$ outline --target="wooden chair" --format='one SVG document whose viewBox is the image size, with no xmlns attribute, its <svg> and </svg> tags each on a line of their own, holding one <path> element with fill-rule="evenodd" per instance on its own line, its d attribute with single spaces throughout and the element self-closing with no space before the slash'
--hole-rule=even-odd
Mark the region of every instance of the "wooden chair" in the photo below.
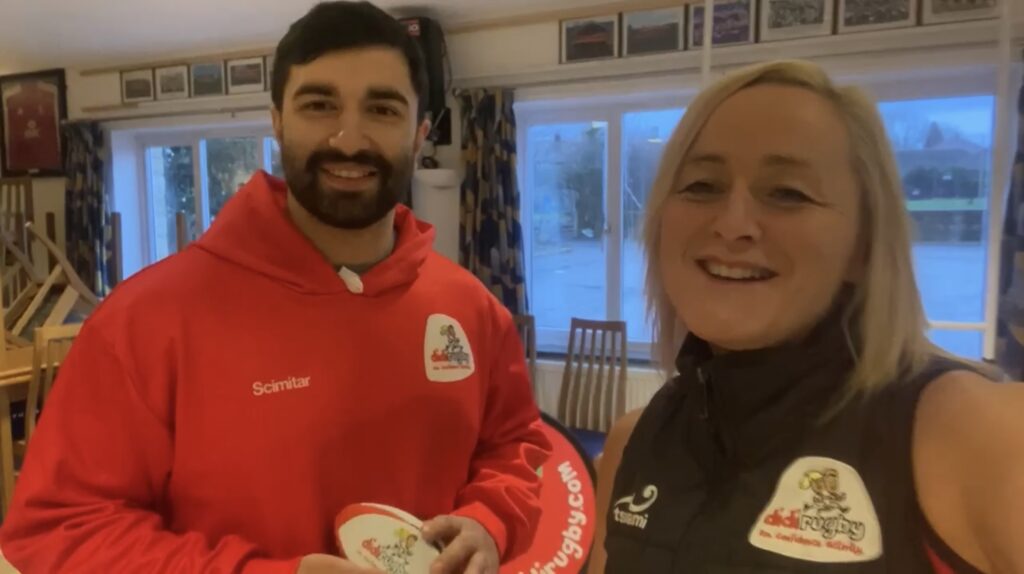
<svg viewBox="0 0 1024 574">
<path fill-rule="evenodd" d="M 40 275 L 28 254 L 17 245 L 13 235 L 6 231 L 0 230 L 0 248 L 8 258 L 0 277 L 0 297 L 4 303 L 3 326 L 8 333 L 7 341 L 19 345 L 30 346 L 31 342 L 27 340 L 21 340 L 8 332 L 27 309 L 40 288 L 45 283 L 46 278 Z"/>
<path fill-rule="evenodd" d="M 80 331 L 82 324 L 59 325 L 36 328 L 31 357 L 31 370 L 25 376 L 19 368 L 12 371 L 9 364 L 0 359 L 6 367 L 0 367 L 5 376 L 0 381 L 0 468 L 3 490 L 2 508 L 5 514 L 9 507 L 17 476 L 16 460 L 25 456 L 31 435 L 35 429 L 39 410 L 51 388 L 60 364 L 66 356 L 74 339 Z M 24 438 L 14 441 L 12 435 L 10 406 L 12 401 L 26 400 Z M 9 352 L 4 350 L 0 354 L 7 357 Z"/>
<path fill-rule="evenodd" d="M 31 178 L 0 178 L 0 234 L 4 234 L 10 243 L 31 260 L 32 251 L 31 238 L 24 225 L 34 219 L 34 208 Z M 29 287 L 31 283 L 23 274 L 18 273 L 21 264 L 7 248 L 0 249 L 0 274 L 4 274 L 4 295 L 10 297 L 11 292 L 18 294 Z M 5 301 L 9 306 L 13 300 L 9 298 Z"/>
<path fill-rule="evenodd" d="M 559 419 L 569 428 L 606 434 L 614 422 L 625 413 L 627 369 L 626 338 L 626 323 L 621 321 L 595 321 L 572 318 L 558 409 Z"/>
<path fill-rule="evenodd" d="M 74 340 L 78 335 L 82 327 L 82 322 L 64 325 L 39 327 L 35 330 L 31 377 L 28 388 L 26 409 L 24 438 L 15 444 L 14 451 L 17 456 L 23 456 L 29 440 L 36 427 L 38 414 L 42 409 L 46 398 L 51 390 L 60 364 L 67 355 Z"/>
<path fill-rule="evenodd" d="M 537 346 L 535 320 L 531 314 L 514 315 L 514 321 L 518 330 L 527 358 L 530 379 L 534 394 L 535 400 L 539 400 L 537 373 Z"/>
<path fill-rule="evenodd" d="M 0 508 L 6 516 L 13 492 L 15 479 L 15 451 L 13 440 L 11 404 L 15 401 L 25 400 L 27 396 L 27 386 L 32 377 L 33 350 L 31 346 L 25 347 L 9 347 L 5 344 L 0 344 Z M 2 314 L 2 298 L 0 298 L 0 314 Z"/>
<path fill-rule="evenodd" d="M 2 178 L 0 182 L 0 230 L 11 232 L 16 236 L 18 246 L 23 249 L 27 249 L 29 238 L 23 229 L 25 224 L 34 221 L 33 182 L 32 178 Z"/>
<path fill-rule="evenodd" d="M 74 309 L 81 315 L 86 315 L 99 305 L 99 299 L 81 279 L 63 252 L 48 238 L 37 230 L 32 223 L 26 225 L 33 237 L 44 245 L 50 256 L 58 262 L 39 287 L 28 306 L 9 330 L 14 337 L 26 338 L 30 327 L 59 325 L 64 324 Z M 41 311 L 46 313 L 45 318 L 38 317 Z"/>
<path fill-rule="evenodd" d="M 12 425 L 11 404 L 12 398 L 6 387 L 0 381 L 0 508 L 5 518 L 8 512 L 9 503 L 13 495 L 15 469 Z M 8 345 L 4 341 L 0 346 L 0 372 L 6 371 L 10 364 Z M 3 298 L 0 296 L 0 310 L 3 310 Z"/>
</svg>

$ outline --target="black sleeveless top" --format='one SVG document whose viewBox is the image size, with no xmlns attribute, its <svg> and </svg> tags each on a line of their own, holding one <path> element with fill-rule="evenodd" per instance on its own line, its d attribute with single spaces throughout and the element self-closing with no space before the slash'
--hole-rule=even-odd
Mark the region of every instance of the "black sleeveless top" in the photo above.
<svg viewBox="0 0 1024 574">
<path fill-rule="evenodd" d="M 676 362 L 680 375 L 662 388 L 642 414 L 625 449 L 615 481 L 607 522 L 607 573 L 685 574 L 879 573 L 896 574 L 977 572 L 932 534 L 918 504 L 913 478 L 911 448 L 915 412 L 922 389 L 943 373 L 964 368 L 962 364 L 936 357 L 921 374 L 896 382 L 868 398 L 847 403 L 837 414 L 825 420 L 853 367 L 851 347 L 840 321 L 832 316 L 802 344 L 789 347 L 712 356 L 706 343 L 692 336 L 684 345 Z"/>
</svg>

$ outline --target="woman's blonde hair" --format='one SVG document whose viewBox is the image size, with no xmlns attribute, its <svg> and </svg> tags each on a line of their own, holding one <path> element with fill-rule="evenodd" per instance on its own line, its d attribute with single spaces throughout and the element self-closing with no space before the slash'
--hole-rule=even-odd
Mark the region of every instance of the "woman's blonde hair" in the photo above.
<svg viewBox="0 0 1024 574">
<path fill-rule="evenodd" d="M 846 126 L 851 152 L 852 171 L 862 192 L 860 242 L 864 266 L 861 280 L 856 283 L 845 317 L 856 364 L 848 384 L 849 395 L 876 390 L 903 375 L 921 372 L 931 355 L 944 354 L 926 338 L 928 325 L 913 272 L 910 223 L 905 207 L 899 174 L 884 126 L 873 100 L 858 88 L 837 86 L 819 66 L 805 61 L 779 61 L 750 66 L 722 77 L 694 98 L 668 144 L 646 207 L 644 230 L 648 308 L 655 337 L 655 360 L 670 373 L 685 331 L 664 288 L 659 265 L 662 208 L 673 192 L 684 159 L 708 119 L 727 98 L 746 88 L 764 84 L 789 85 L 809 90 L 830 102 Z"/>
</svg>

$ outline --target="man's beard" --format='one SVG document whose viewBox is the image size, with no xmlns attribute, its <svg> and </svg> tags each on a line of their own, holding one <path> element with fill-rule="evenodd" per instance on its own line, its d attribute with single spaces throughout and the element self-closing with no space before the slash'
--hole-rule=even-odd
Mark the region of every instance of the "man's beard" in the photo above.
<svg viewBox="0 0 1024 574">
<path fill-rule="evenodd" d="M 291 193 L 302 207 L 323 223 L 340 229 L 364 229 L 383 219 L 408 193 L 413 171 L 413 160 L 410 153 L 402 154 L 394 164 L 380 154 L 365 150 L 349 155 L 334 149 L 321 149 L 314 152 L 304 161 L 294 153 L 282 142 L 282 161 L 286 182 Z M 362 165 L 373 169 L 379 182 L 375 192 L 349 192 L 324 189 L 319 182 L 320 171 L 324 164 L 344 162 Z"/>
</svg>

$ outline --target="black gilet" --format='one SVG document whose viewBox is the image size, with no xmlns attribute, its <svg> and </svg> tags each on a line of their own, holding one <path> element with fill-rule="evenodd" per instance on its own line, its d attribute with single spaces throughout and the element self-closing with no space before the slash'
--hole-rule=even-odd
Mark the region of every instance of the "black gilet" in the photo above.
<svg viewBox="0 0 1024 574">
<path fill-rule="evenodd" d="M 625 449 L 615 481 L 607 522 L 607 574 L 685 574 L 878 573 L 897 574 L 978 572 L 949 549 L 930 529 L 917 501 L 912 472 L 911 437 L 917 403 L 924 387 L 945 372 L 964 368 L 960 363 L 936 357 L 922 373 L 895 382 L 866 399 L 850 401 L 833 417 L 823 418 L 840 394 L 854 364 L 848 338 L 835 313 L 799 345 L 713 356 L 707 344 L 691 335 L 677 358 L 678 376 L 660 390 L 643 413 Z"/>
</svg>

